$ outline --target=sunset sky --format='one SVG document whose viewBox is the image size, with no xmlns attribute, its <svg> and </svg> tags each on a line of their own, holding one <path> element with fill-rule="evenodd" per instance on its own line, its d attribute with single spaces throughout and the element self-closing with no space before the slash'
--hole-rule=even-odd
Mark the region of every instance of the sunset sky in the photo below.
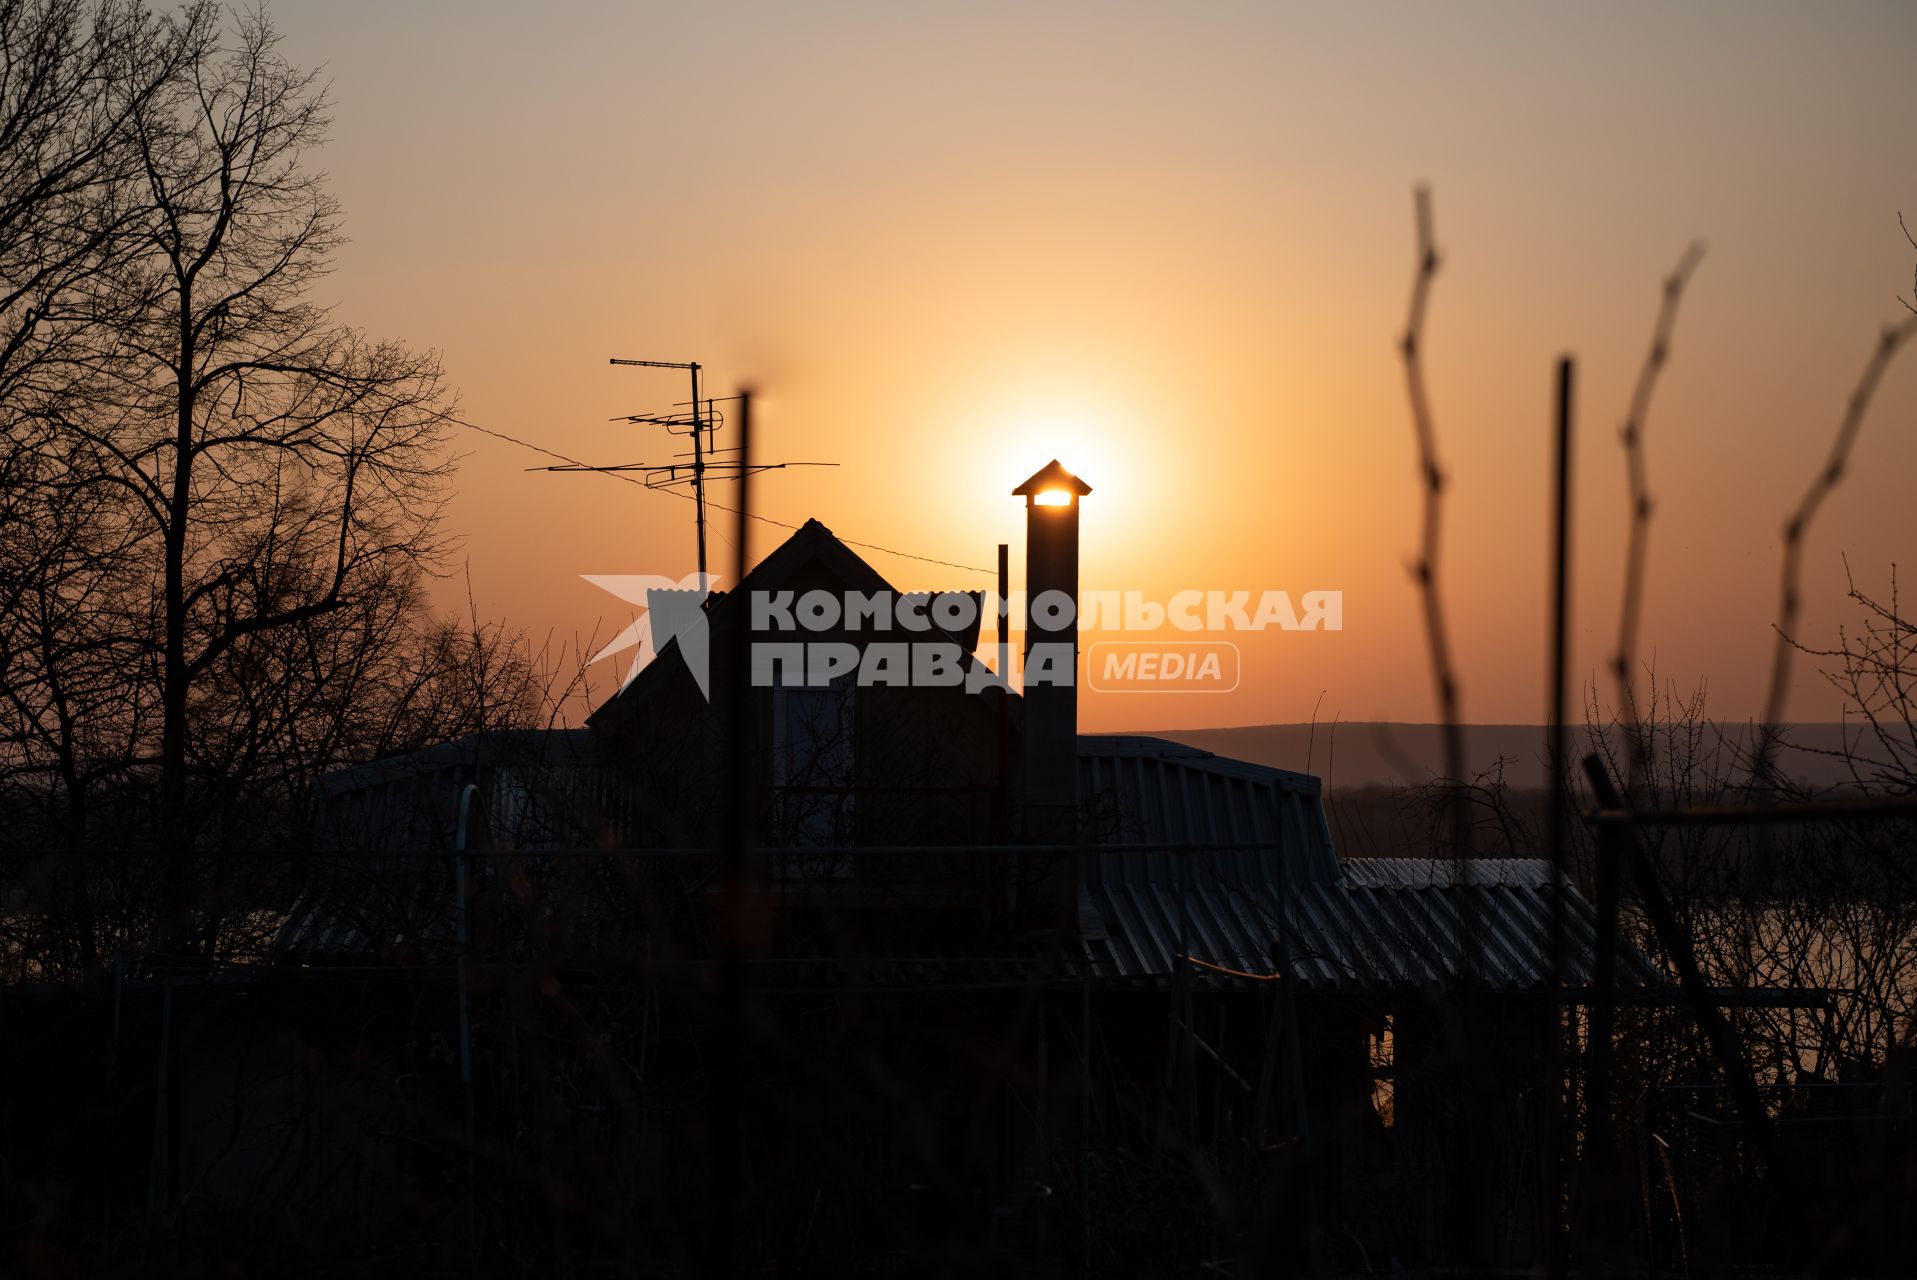
<svg viewBox="0 0 1917 1280">
<path fill-rule="evenodd" d="M 844 537 L 982 567 L 1004 540 L 1022 565 L 1023 506 L 1008 490 L 1054 455 L 1096 487 L 1082 515 L 1086 589 L 1342 589 L 1342 633 L 1268 635 L 1246 646 L 1243 685 L 1232 694 L 1083 698 L 1085 729 L 1201 727 L 1309 718 L 1426 720 L 1435 713 L 1412 582 L 1419 490 L 1397 351 L 1413 262 L 1412 187 L 1431 183 L 1444 256 L 1427 343 L 1441 452 L 1452 474 L 1445 563 L 1468 721 L 1532 721 L 1543 715 L 1549 407 L 1555 357 L 1580 362 L 1575 672 L 1596 673 L 1614 640 L 1626 503 L 1617 427 L 1650 331 L 1661 279 L 1693 237 L 1707 243 L 1649 428 L 1655 520 L 1643 649 L 1685 688 L 1707 680 L 1715 716 L 1756 713 L 1775 605 L 1780 525 L 1828 448 L 1847 394 L 1917 261 L 1896 217 L 1917 221 L 1917 9 L 1907 5 L 1522 6 L 386 4 L 276 0 L 287 55 L 331 78 L 335 139 L 321 157 L 353 238 L 328 285 L 344 320 L 442 352 L 469 420 L 591 462 L 656 461 L 680 446 L 655 429 L 606 422 L 686 398 L 679 375 L 608 367 L 607 356 L 704 361 L 718 395 L 747 380 L 763 391 L 762 457 L 839 461 L 761 482 L 756 509 L 792 524 L 814 515 Z M 556 642 L 610 637 L 630 614 L 579 575 L 691 571 L 691 504 L 606 477 L 526 473 L 541 457 L 465 432 L 452 506 L 478 610 Z M 1886 591 L 1892 561 L 1917 562 L 1917 352 L 1884 383 L 1847 479 L 1808 543 L 1805 640 L 1826 646 L 1845 618 L 1843 560 L 1867 587 Z M 986 588 L 990 578 L 870 551 L 872 564 L 903 588 Z M 1793 713 L 1834 720 L 1838 698 L 1803 666 Z M 731 564 L 730 518 L 714 538 L 715 568 Z"/>
</svg>

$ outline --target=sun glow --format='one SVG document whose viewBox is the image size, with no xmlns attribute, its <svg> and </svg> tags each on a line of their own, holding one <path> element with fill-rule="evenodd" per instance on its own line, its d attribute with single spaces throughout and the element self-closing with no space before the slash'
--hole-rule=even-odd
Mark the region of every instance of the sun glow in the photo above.
<svg viewBox="0 0 1917 1280">
<path fill-rule="evenodd" d="M 990 442 L 989 452 L 999 458 L 1016 458 L 1029 470 L 1026 458 L 1040 462 L 1053 457 L 1096 489 L 1100 496 L 1123 495 L 1128 488 L 1129 459 L 1137 430 L 1131 407 L 1099 397 L 1072 398 L 1061 395 L 1034 395 L 977 410 L 978 416 L 993 423 L 984 438 Z M 1033 495 L 1032 502 L 1044 506 L 1076 506 L 1075 494 L 1055 494 L 1049 489 Z"/>
</svg>

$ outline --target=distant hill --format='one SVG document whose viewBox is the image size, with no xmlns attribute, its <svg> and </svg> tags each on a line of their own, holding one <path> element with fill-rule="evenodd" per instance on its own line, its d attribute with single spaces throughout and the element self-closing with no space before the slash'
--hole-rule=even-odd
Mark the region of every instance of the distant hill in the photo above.
<svg viewBox="0 0 1917 1280">
<path fill-rule="evenodd" d="M 1442 725 L 1377 721 L 1315 725 L 1298 723 L 1152 732 L 1152 736 L 1166 738 L 1224 755 L 1266 765 L 1317 774 L 1337 788 L 1377 785 L 1398 786 L 1424 781 L 1442 772 Z M 1540 725 L 1490 724 L 1465 726 L 1467 771 L 1474 774 L 1504 759 L 1506 781 L 1517 788 L 1543 786 L 1546 730 Z M 1793 725 L 1789 736 L 1795 746 L 1780 755 L 1779 765 L 1787 775 L 1805 784 L 1823 786 L 1850 780 L 1841 761 L 1815 752 L 1836 749 L 1844 742 L 1844 727 L 1837 724 Z M 1738 747 L 1750 739 L 1749 725 L 1714 723 L 1708 729 L 1712 741 Z M 1566 726 L 1570 750 L 1581 755 L 1590 748 L 1583 724 Z M 1854 742 L 1859 731 L 1853 725 L 1849 731 Z"/>
</svg>

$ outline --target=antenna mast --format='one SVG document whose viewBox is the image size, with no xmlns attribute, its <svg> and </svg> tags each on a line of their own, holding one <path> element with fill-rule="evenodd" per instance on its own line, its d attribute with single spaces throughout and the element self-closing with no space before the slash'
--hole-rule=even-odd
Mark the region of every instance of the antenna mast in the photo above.
<svg viewBox="0 0 1917 1280">
<path fill-rule="evenodd" d="M 716 446 L 716 430 L 723 420 L 713 400 L 702 396 L 702 365 L 697 362 L 610 358 L 610 365 L 681 370 L 689 372 L 691 401 L 673 408 L 690 408 L 687 413 L 635 414 L 611 419 L 629 423 L 665 426 L 670 434 L 691 436 L 690 462 L 678 461 L 659 464 L 636 463 L 596 466 L 564 464 L 533 469 L 554 472 L 644 472 L 647 488 L 668 489 L 687 484 L 694 499 L 699 589 L 703 593 L 709 590 L 707 539 L 707 508 L 706 485 L 709 479 L 736 480 L 765 471 L 803 466 L 838 466 L 836 462 L 811 461 L 745 464 L 744 460 L 721 457 L 736 450 Z"/>
<path fill-rule="evenodd" d="M 702 446 L 702 435 L 711 430 L 709 416 L 703 423 L 701 417 L 701 365 L 697 362 L 673 362 L 610 358 L 611 365 L 686 369 L 690 374 L 691 409 L 692 471 L 691 487 L 695 502 L 695 518 L 697 542 L 697 565 L 700 593 L 708 592 L 706 521 L 706 504 L 704 484 L 704 450 Z M 637 417 L 627 421 L 639 421 Z"/>
</svg>

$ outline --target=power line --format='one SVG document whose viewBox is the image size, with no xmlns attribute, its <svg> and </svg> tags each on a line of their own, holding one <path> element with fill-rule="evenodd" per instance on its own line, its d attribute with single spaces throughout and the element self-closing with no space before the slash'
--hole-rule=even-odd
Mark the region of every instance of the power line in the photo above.
<svg viewBox="0 0 1917 1280">
<path fill-rule="evenodd" d="M 541 445 L 448 414 L 447 421 L 560 462 L 586 470 L 599 470 L 574 458 Z M 994 570 L 914 553 L 870 542 L 841 538 L 846 545 L 896 557 L 989 576 L 995 574 Z M 608 475 L 652 492 L 666 493 L 691 501 L 694 495 L 675 489 L 664 489 L 651 486 L 629 473 L 606 471 Z M 752 520 L 791 531 L 796 530 L 801 526 L 755 513 L 747 513 Z M 708 499 L 706 506 L 738 515 L 737 509 Z"/>
</svg>

